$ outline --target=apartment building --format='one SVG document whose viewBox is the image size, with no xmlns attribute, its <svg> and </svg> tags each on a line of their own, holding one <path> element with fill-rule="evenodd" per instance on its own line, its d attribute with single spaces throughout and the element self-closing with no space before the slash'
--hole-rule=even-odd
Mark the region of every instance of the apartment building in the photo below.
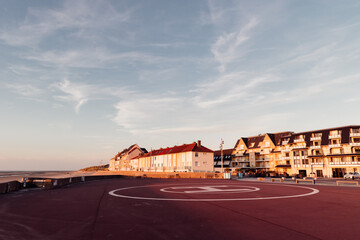
<svg viewBox="0 0 360 240">
<path fill-rule="evenodd" d="M 292 132 L 280 132 L 278 133 L 272 133 L 260 134 L 257 136 L 247 137 L 243 137 L 239 139 L 235 145 L 233 153 L 232 168 L 238 168 L 242 170 L 264 171 L 268 172 L 289 173 L 291 168 L 291 164 L 290 159 L 284 157 L 287 155 L 282 151 L 286 145 L 288 140 L 291 136 Z"/>
<path fill-rule="evenodd" d="M 238 140 L 233 151 L 232 168 L 239 168 L 243 170 L 256 170 L 270 172 L 275 172 L 281 174 L 286 173 L 290 175 L 295 175 L 325 177 L 342 177 L 347 172 L 360 171 L 360 125 L 352 125 L 347 126 L 296 133 L 292 132 L 268 133 L 250 137 L 243 137 Z"/>
<path fill-rule="evenodd" d="M 130 160 L 131 168 L 141 171 L 164 172 L 210 172 L 214 171 L 214 152 L 211 150 L 201 145 L 201 141 L 197 141 L 190 144 L 185 144 L 178 146 L 156 149 L 158 150 L 153 150 L 144 155 L 136 157 Z"/>
<path fill-rule="evenodd" d="M 130 160 L 135 157 L 146 154 L 147 152 L 148 151 L 144 148 L 140 148 L 137 144 L 134 144 L 127 148 L 117 154 L 110 160 L 109 165 L 109 170 L 112 171 L 122 171 L 133 170 L 133 169 L 130 163 Z"/>
<path fill-rule="evenodd" d="M 292 172 L 308 176 L 342 177 L 347 172 L 356 172 L 360 171 L 360 125 L 352 125 L 341 127 L 333 128 L 297 133 L 293 135 L 289 142 L 291 149 L 291 156 L 293 160 Z"/>
</svg>

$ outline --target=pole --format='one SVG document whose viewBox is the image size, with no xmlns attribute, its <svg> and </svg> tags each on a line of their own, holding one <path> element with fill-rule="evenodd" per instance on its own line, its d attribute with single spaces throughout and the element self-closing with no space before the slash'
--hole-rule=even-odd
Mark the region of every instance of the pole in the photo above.
<svg viewBox="0 0 360 240">
<path fill-rule="evenodd" d="M 221 139 L 220 147 L 221 155 L 221 173 L 223 173 L 223 146 L 224 142 L 222 138 Z"/>
</svg>

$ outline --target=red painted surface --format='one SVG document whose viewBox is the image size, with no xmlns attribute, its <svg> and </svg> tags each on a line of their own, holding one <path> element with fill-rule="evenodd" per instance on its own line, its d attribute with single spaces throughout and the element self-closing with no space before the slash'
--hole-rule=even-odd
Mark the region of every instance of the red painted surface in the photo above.
<svg viewBox="0 0 360 240">
<path fill-rule="evenodd" d="M 249 201 L 191 202 L 143 200 L 114 197 L 107 193 L 112 190 L 132 186 L 139 186 L 148 185 L 149 187 L 131 189 L 121 192 L 130 195 L 143 196 L 159 198 L 222 198 L 279 196 L 301 194 L 311 191 L 275 183 L 242 182 L 225 180 L 197 179 L 115 179 L 74 184 L 55 190 L 33 190 L 25 192 L 16 192 L 0 196 L 0 239 L 162 239 L 359 239 L 360 231 L 358 220 L 360 215 L 360 192 L 358 188 L 348 187 L 316 186 L 308 186 L 320 190 L 319 194 L 297 198 Z M 158 190 L 172 184 L 201 186 L 235 184 L 261 188 L 256 192 L 219 194 L 211 193 L 192 194 L 166 193 Z"/>
</svg>

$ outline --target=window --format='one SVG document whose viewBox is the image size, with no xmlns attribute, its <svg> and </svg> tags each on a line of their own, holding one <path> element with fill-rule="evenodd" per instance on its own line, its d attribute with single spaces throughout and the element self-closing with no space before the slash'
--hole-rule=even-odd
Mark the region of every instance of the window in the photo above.
<svg viewBox="0 0 360 240">
<path fill-rule="evenodd" d="M 195 166 L 199 166 L 198 161 L 195 161 Z"/>
<path fill-rule="evenodd" d="M 196 151 L 195 153 L 195 157 L 198 157 L 198 153 Z"/>
</svg>

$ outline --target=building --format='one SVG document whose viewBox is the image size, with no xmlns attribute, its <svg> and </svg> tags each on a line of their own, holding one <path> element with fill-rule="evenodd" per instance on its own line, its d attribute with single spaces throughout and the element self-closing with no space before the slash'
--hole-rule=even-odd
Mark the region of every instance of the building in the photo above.
<svg viewBox="0 0 360 240">
<path fill-rule="evenodd" d="M 292 169 L 293 173 L 300 174 L 304 176 L 331 177 L 343 177 L 346 172 L 360 172 L 360 125 L 351 125 L 349 126 L 339 127 L 319 130 L 297 133 L 293 135 L 289 142 L 290 148 L 291 148 L 290 157 L 292 160 Z"/>
<path fill-rule="evenodd" d="M 346 126 L 302 132 L 298 133 L 291 132 L 269 133 L 251 137 L 243 137 L 238 140 L 233 151 L 232 165 L 232 169 L 239 168 L 246 171 L 247 170 L 273 172 L 281 174 L 321 177 L 341 177 L 348 172 L 360 172 L 360 125 Z"/>
<path fill-rule="evenodd" d="M 144 155 L 132 158 L 130 162 L 131 162 L 131 167 L 140 171 L 167 172 L 210 172 L 214 171 L 214 152 L 211 150 L 201 145 L 201 141 L 200 141 L 189 144 L 185 144 L 178 146 L 156 149 L 158 150 L 153 150 Z"/>
<path fill-rule="evenodd" d="M 238 168 L 238 169 L 248 171 L 248 170 L 255 171 L 276 172 L 281 174 L 288 173 L 288 171 L 291 167 L 290 162 L 283 158 L 283 154 L 282 150 L 287 143 L 287 139 L 291 136 L 292 132 L 286 132 L 272 133 L 260 134 L 257 136 L 247 137 L 243 137 L 239 139 L 235 145 L 233 153 L 234 157 L 233 156 L 232 167 L 233 169 Z"/>
<path fill-rule="evenodd" d="M 135 157 L 146 154 L 147 152 L 148 151 L 144 148 L 140 148 L 137 144 L 134 144 L 115 155 L 114 158 L 111 159 L 109 163 L 109 170 L 112 171 L 123 171 L 134 170 L 130 164 L 130 160 Z"/>
<path fill-rule="evenodd" d="M 215 171 L 217 171 L 221 172 L 221 167 L 223 167 L 223 169 L 228 169 L 233 168 L 232 161 L 234 149 L 225 149 L 222 151 L 223 153 L 223 157 L 221 158 L 221 150 L 214 151 L 214 167 Z"/>
</svg>

